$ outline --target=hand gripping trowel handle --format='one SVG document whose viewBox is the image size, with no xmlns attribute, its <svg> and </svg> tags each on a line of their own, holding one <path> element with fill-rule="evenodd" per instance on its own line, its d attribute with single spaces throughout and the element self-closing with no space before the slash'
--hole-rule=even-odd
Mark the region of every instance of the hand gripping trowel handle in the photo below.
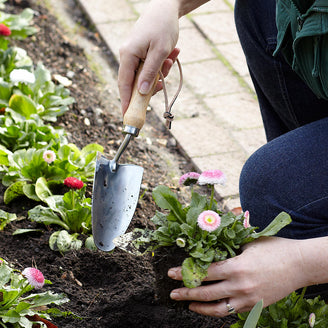
<svg viewBox="0 0 328 328">
<path fill-rule="evenodd" d="M 147 109 L 150 99 L 152 96 L 158 80 L 160 75 L 158 74 L 149 93 L 146 95 L 141 94 L 138 90 L 138 80 L 139 76 L 144 64 L 145 63 L 141 62 L 136 73 L 131 97 L 130 102 L 123 119 L 123 133 L 126 135 L 114 158 L 111 162 L 111 170 L 114 171 L 116 170 L 116 164 L 122 154 L 126 148 L 132 136 L 133 137 L 138 136 L 139 132 L 143 126 L 145 122 Z"/>
<path fill-rule="evenodd" d="M 143 126 L 145 122 L 147 109 L 150 99 L 153 94 L 156 84 L 159 78 L 158 74 L 156 78 L 150 91 L 147 95 L 140 94 L 137 87 L 138 81 L 139 76 L 144 64 L 145 63 L 141 62 L 138 69 L 136 74 L 133 88 L 130 102 L 127 110 L 124 116 L 123 122 L 124 126 L 124 133 L 129 133 L 137 136 L 139 131 Z M 129 132 L 131 127 L 133 132 Z"/>
</svg>

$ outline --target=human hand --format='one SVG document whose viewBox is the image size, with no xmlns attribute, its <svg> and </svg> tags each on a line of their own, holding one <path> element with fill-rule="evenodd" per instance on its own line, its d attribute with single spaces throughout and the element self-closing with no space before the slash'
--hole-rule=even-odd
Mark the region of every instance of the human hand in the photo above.
<svg viewBox="0 0 328 328">
<path fill-rule="evenodd" d="M 151 89 L 159 70 L 162 69 L 163 76 L 167 75 L 179 53 L 179 49 L 175 48 L 178 38 L 178 27 L 179 9 L 176 1 L 168 1 L 156 0 L 151 2 L 143 15 L 139 18 L 127 40 L 120 49 L 120 64 L 118 78 L 118 85 L 121 99 L 121 103 L 123 115 L 127 109 L 131 97 L 132 89 L 135 77 L 135 72 L 139 66 L 140 60 L 144 60 L 144 65 L 139 77 L 137 86 L 140 94 L 148 94 Z M 155 88 L 155 92 L 162 88 L 160 81 Z"/>
<path fill-rule="evenodd" d="M 227 304 L 229 303 L 237 312 L 241 312 L 250 311 L 259 300 L 263 299 L 265 307 L 272 304 L 286 296 L 295 290 L 304 286 L 304 280 L 302 267 L 303 259 L 299 250 L 299 241 L 295 240 L 273 237 L 266 237 L 245 245 L 243 251 L 240 255 L 221 262 L 212 263 L 208 270 L 208 277 L 204 280 L 213 283 L 190 289 L 185 287 L 171 291 L 171 298 L 178 301 L 192 301 L 189 306 L 189 309 L 200 314 L 218 317 L 223 317 L 229 315 Z M 168 276 L 176 280 L 182 280 L 181 267 L 169 269 Z"/>
</svg>

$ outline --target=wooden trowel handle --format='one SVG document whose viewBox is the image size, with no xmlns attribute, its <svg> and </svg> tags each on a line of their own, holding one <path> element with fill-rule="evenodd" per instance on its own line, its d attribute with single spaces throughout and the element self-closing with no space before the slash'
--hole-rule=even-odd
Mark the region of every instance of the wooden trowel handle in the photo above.
<svg viewBox="0 0 328 328">
<path fill-rule="evenodd" d="M 137 86 L 139 76 L 143 66 L 143 62 L 141 62 L 139 66 L 136 74 L 131 98 L 130 103 L 126 112 L 124 116 L 123 121 L 124 126 L 129 126 L 137 128 L 139 130 L 142 128 L 145 122 L 147 109 L 150 99 L 153 94 L 155 87 L 159 77 L 159 74 L 158 74 L 152 87 L 150 91 L 147 95 L 143 95 L 139 93 Z"/>
</svg>

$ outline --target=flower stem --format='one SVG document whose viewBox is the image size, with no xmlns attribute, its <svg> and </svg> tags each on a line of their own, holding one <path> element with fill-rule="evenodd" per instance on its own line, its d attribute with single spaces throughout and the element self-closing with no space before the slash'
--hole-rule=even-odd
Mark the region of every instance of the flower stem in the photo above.
<svg viewBox="0 0 328 328">
<path fill-rule="evenodd" d="M 209 208 L 211 211 L 212 207 L 214 198 L 214 185 L 211 185 L 211 192 L 210 201 Z"/>
<path fill-rule="evenodd" d="M 76 208 L 75 207 L 75 197 L 74 190 L 72 189 L 70 190 L 71 194 L 72 204 L 72 209 Z"/>
</svg>

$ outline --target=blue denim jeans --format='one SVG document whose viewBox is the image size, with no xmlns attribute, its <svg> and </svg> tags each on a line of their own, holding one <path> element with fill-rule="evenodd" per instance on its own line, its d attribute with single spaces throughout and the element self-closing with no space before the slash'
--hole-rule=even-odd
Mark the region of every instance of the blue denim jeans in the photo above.
<svg viewBox="0 0 328 328">
<path fill-rule="evenodd" d="M 328 101 L 318 99 L 299 77 L 293 72 L 282 56 L 272 57 L 276 46 L 275 0 L 236 0 L 235 9 L 235 20 L 238 33 L 246 58 L 252 80 L 256 90 L 268 143 L 255 152 L 247 161 L 242 170 L 240 178 L 240 197 L 242 208 L 250 211 L 251 224 L 262 230 L 283 210 L 292 216 L 292 223 L 280 231 L 278 235 L 282 237 L 297 239 L 303 239 L 319 237 L 328 235 Z M 319 294 L 328 301 L 328 285 L 308 287 L 308 296 Z"/>
<path fill-rule="evenodd" d="M 236 0 L 235 15 L 236 26 L 247 61 L 249 69 L 257 94 L 268 142 L 248 159 L 242 171 L 240 179 L 240 196 L 243 209 L 250 211 L 252 224 L 264 228 L 280 211 L 285 211 L 292 216 L 293 223 L 281 231 L 279 235 L 290 238 L 301 239 L 328 235 L 328 102 L 317 98 L 299 77 L 291 69 L 281 56 L 273 57 L 273 52 L 276 46 L 275 0 Z"/>
<path fill-rule="evenodd" d="M 284 133 L 327 116 L 328 112 L 328 105 L 326 101 L 318 99 L 299 77 L 291 69 L 281 56 L 273 57 L 272 54 L 276 47 L 276 42 L 277 30 L 275 22 L 275 0 L 236 0 L 235 9 L 235 20 L 239 38 L 245 54 L 251 76 L 255 87 L 259 102 L 265 130 L 268 141 Z"/>
</svg>

